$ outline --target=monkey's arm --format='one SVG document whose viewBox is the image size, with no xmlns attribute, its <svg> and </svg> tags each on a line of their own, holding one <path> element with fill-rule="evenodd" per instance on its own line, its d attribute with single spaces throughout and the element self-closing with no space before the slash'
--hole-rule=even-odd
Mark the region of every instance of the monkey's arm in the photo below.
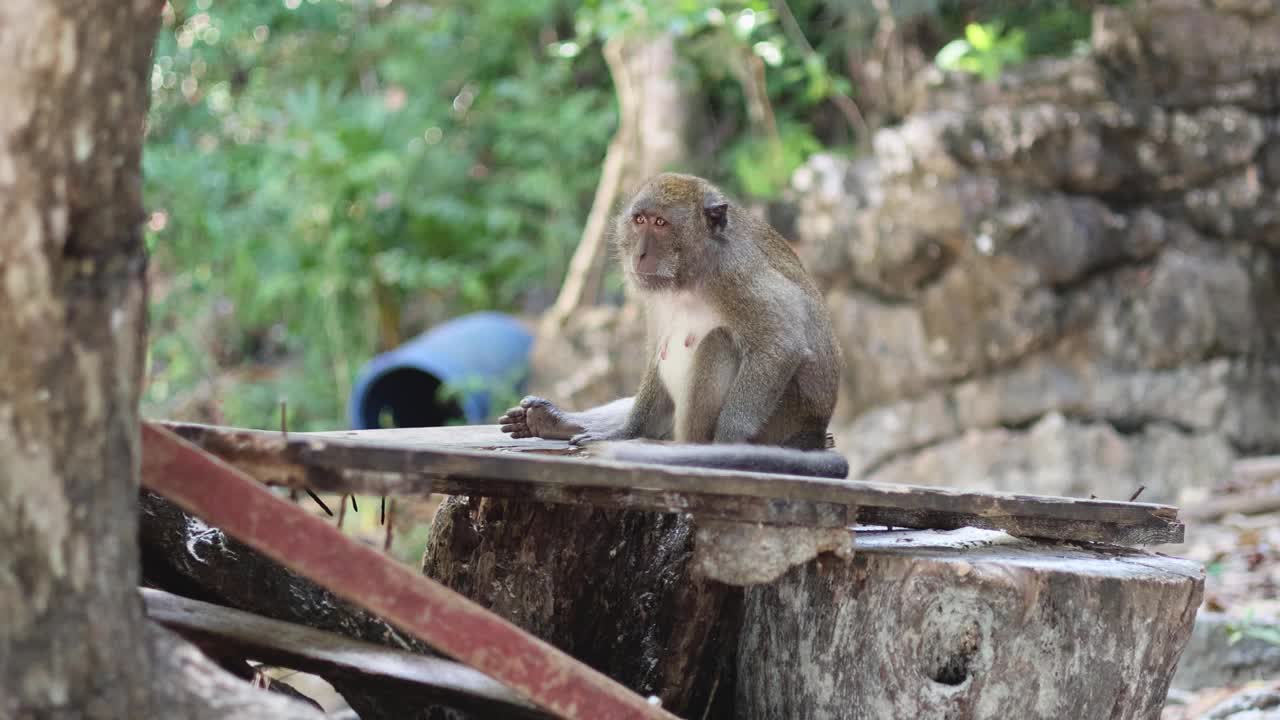
<svg viewBox="0 0 1280 720">
<path fill-rule="evenodd" d="M 651 361 L 624 422 L 615 427 L 603 427 L 599 429 L 586 428 L 583 432 L 569 439 L 571 444 L 584 444 L 590 442 L 606 440 L 622 440 L 638 438 L 662 439 L 670 436 L 674 406 L 670 396 L 660 380 L 656 363 Z"/>
<path fill-rule="evenodd" d="M 578 413 L 570 413 L 569 417 L 585 430 L 611 431 L 621 428 L 626 422 L 632 411 L 635 401 L 635 396 L 619 399 L 598 407 L 582 411 Z"/>
<path fill-rule="evenodd" d="M 743 353 L 738 372 L 725 398 L 715 429 L 714 443 L 750 443 L 762 430 L 779 403 L 787 387 L 807 353 L 803 350 L 788 351 L 775 348 L 752 348 Z"/>
<path fill-rule="evenodd" d="M 635 401 L 632 397 L 622 398 L 598 407 L 579 412 L 570 412 L 563 410 L 548 400 L 535 396 L 526 396 L 519 405 L 510 409 L 498 419 L 502 431 L 516 438 L 537 437 L 547 439 L 567 440 L 585 431 L 606 432 L 616 431 L 624 425 Z"/>
</svg>

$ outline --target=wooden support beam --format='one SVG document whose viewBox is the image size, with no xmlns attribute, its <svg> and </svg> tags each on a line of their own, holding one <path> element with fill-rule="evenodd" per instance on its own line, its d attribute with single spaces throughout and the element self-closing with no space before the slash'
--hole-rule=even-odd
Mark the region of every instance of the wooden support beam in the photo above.
<svg viewBox="0 0 1280 720">
<path fill-rule="evenodd" d="M 607 677 L 436 582 L 418 574 L 384 554 L 349 539 L 329 523 L 276 496 L 249 476 L 153 423 L 143 423 L 142 484 L 224 532 L 352 602 L 373 611 L 406 632 L 513 689 L 542 708 L 563 717 L 577 719 L 671 720 L 675 717 Z"/>
<path fill-rule="evenodd" d="M 1280 456 L 1261 456 L 1257 457 L 1244 458 L 1235 462 L 1233 466 L 1233 474 L 1238 480 L 1256 483 L 1274 482 L 1280 480 Z"/>
<path fill-rule="evenodd" d="M 1006 531 L 1012 535 L 1125 545 L 1181 543 L 1184 529 L 1175 507 L 1145 503 L 982 492 L 847 480 L 633 464 L 586 457 L 561 457 L 572 450 L 565 444 L 542 440 L 530 442 L 531 452 L 520 452 L 518 444 L 489 427 L 460 429 L 430 429 L 282 435 L 278 433 L 200 425 L 168 423 L 166 427 L 238 467 L 262 482 L 335 493 L 426 494 L 432 492 L 532 499 L 684 513 L 751 522 L 829 526 L 837 523 L 944 529 L 969 526 Z M 430 438 L 452 435 L 466 441 L 431 443 Z"/>
<path fill-rule="evenodd" d="M 254 660 L 323 676 L 338 674 L 358 676 L 362 682 L 404 695 L 420 697 L 427 701 L 440 698 L 448 699 L 452 707 L 513 718 L 549 718 L 519 695 L 489 677 L 460 663 L 360 641 L 347 637 L 206 602 L 186 598 L 156 589 L 141 589 L 147 615 L 199 645 L 231 651 Z"/>
</svg>

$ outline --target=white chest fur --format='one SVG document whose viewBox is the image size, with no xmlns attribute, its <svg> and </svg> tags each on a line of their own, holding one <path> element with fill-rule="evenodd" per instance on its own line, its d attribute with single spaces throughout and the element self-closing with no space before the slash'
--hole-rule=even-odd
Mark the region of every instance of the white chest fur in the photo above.
<svg viewBox="0 0 1280 720">
<path fill-rule="evenodd" d="M 674 401 L 679 418 L 681 408 L 687 403 L 694 356 L 700 342 L 709 332 L 724 324 L 718 313 L 704 301 L 689 293 L 665 293 L 654 299 L 651 307 L 649 321 L 653 336 L 658 340 L 656 351 L 660 378 Z"/>
</svg>

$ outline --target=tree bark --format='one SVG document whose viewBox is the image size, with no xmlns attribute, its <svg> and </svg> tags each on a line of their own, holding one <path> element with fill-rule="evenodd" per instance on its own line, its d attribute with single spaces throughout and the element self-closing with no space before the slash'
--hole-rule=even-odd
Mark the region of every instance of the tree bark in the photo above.
<svg viewBox="0 0 1280 720">
<path fill-rule="evenodd" d="M 631 347 L 637 341 L 633 327 L 620 336 L 598 328 L 600 290 L 605 274 L 610 226 L 619 205 L 645 180 L 661 171 L 688 170 L 689 138 L 702 119 L 691 92 L 682 84 L 675 40 L 669 33 L 657 32 L 645 35 L 615 37 L 603 47 L 618 99 L 619 126 L 603 161 L 601 178 L 579 243 L 556 301 L 539 322 L 531 360 L 532 388 L 569 407 L 586 408 L 632 393 L 642 368 L 637 366 L 636 354 L 621 359 L 620 368 L 583 360 L 600 348 L 584 348 L 583 335 L 606 335 L 599 344 L 605 348 Z M 569 382 L 552 387 L 547 380 L 562 378 L 565 368 L 574 368 Z M 618 392 L 619 377 L 626 378 L 627 390 Z"/>
<path fill-rule="evenodd" d="M 150 661 L 138 597 L 134 499 L 139 454 L 137 405 L 144 358 L 145 257 L 141 234 L 142 207 L 139 162 L 151 48 L 158 17 L 157 2 L 5 1 L 0 3 L 0 267 L 0 489 L 0 546 L 6 549 L 8 571 L 0 575 L 0 673 L 11 685 L 0 705 L 12 716 L 77 712 L 86 717 L 144 717 Z"/>
<path fill-rule="evenodd" d="M 686 134 L 690 121 L 690 104 L 678 78 L 678 60 L 674 36 L 662 31 L 646 37 L 615 37 L 605 44 L 604 53 L 616 91 L 619 110 L 619 126 L 604 158 L 602 174 L 582 236 L 555 304 L 544 316 L 542 334 L 556 335 L 564 323 L 579 307 L 594 302 L 604 264 L 608 227 L 621 194 L 630 192 L 650 176 L 678 165 L 688 154 Z"/>
<path fill-rule="evenodd" d="M 841 718 L 1158 718 L 1179 657 L 1189 637 L 1203 589 L 1203 573 L 1196 563 L 1149 553 L 1097 546 L 1090 548 L 1016 539 L 984 529 L 943 533 L 918 531 L 858 534 L 858 548 L 852 562 L 823 559 L 794 569 L 774 583 L 747 589 L 738 670 L 736 717 L 746 720 Z"/>
<path fill-rule="evenodd" d="M 145 353 L 145 280 L 140 163 L 151 56 L 161 6 L 157 0 L 0 0 L 0 549 L 0 716 L 101 718 L 302 716 L 313 712 L 281 713 L 282 703 L 299 704 L 258 691 L 230 694 L 226 681 L 185 644 L 166 634 L 157 637 L 144 621 L 139 600 L 136 501 L 139 458 L 138 403 Z"/>
<path fill-rule="evenodd" d="M 641 693 L 658 695 L 667 709 L 683 717 L 749 720 L 864 718 L 1110 717 L 1157 718 L 1183 647 L 1189 638 L 1203 588 L 1203 573 L 1196 563 L 1136 550 L 1013 538 L 1001 532 L 967 528 L 955 531 L 859 531 L 852 560 L 824 554 L 774 579 L 741 588 L 710 581 L 693 564 L 691 523 L 686 517 L 454 496 L 440 507 L 424 564 L 426 572 Z M 749 557 L 750 539 L 740 539 L 740 556 Z"/>
<path fill-rule="evenodd" d="M 704 710 L 716 700 L 732 702 L 732 665 L 741 590 L 696 575 L 693 564 L 694 523 L 687 516 L 508 500 L 454 496 L 447 499 L 438 511 L 424 560 L 424 572 L 643 695 L 658 696 L 667 710 L 683 717 L 705 717 Z"/>
</svg>

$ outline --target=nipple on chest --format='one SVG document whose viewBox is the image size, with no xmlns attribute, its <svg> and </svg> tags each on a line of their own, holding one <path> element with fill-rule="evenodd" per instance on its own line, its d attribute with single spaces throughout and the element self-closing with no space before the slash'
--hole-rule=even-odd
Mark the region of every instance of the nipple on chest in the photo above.
<svg viewBox="0 0 1280 720">
<path fill-rule="evenodd" d="M 683 346 L 686 348 L 690 348 L 695 344 L 697 339 L 695 333 L 687 333 L 683 341 Z M 663 342 L 660 349 L 660 360 L 666 360 L 668 357 L 668 345 L 670 338 L 666 338 Z"/>
</svg>

